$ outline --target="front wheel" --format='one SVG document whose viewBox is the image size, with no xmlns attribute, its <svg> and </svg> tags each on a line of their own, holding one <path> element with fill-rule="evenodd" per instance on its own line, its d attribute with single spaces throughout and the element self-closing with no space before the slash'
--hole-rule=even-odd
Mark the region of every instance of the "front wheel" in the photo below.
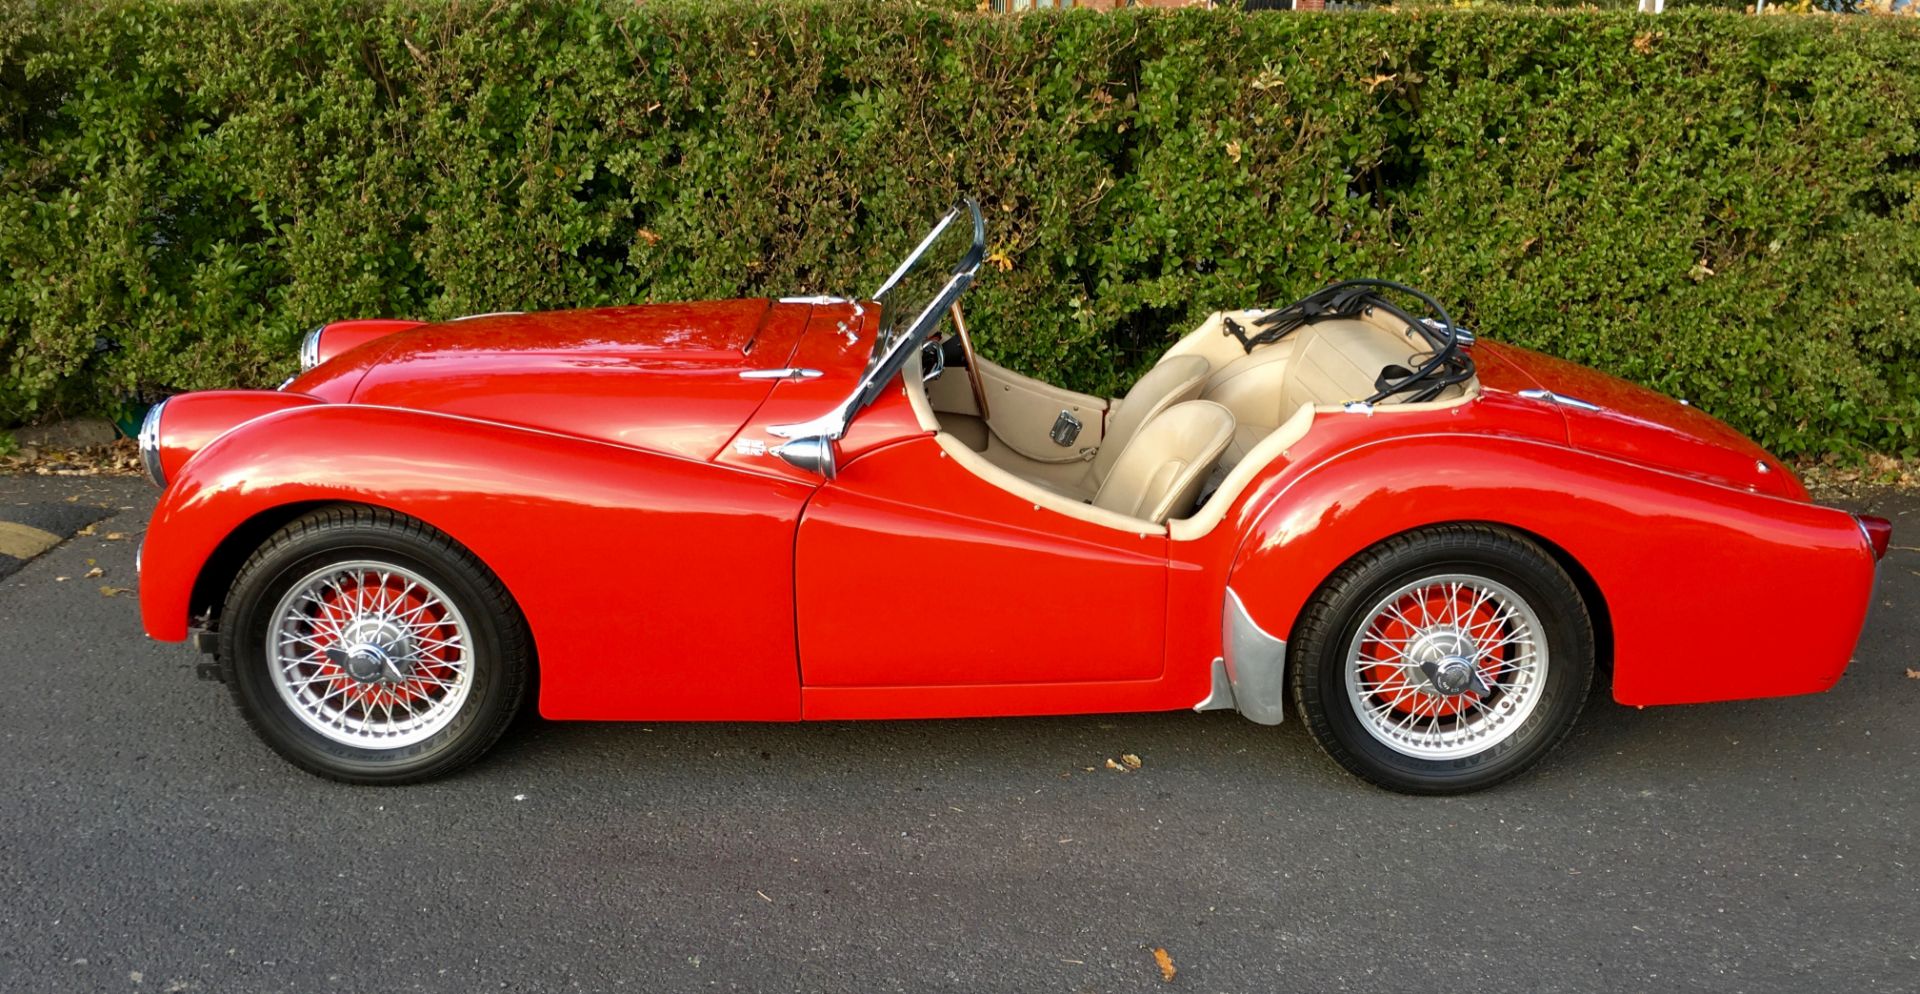
<svg viewBox="0 0 1920 994">
<path fill-rule="evenodd" d="M 221 618 L 218 651 L 224 677 L 248 722 L 268 745 L 295 764 L 322 776 L 353 783 L 405 783 L 440 775 L 474 760 L 497 740 L 520 706 L 531 667 L 530 639 L 525 620 L 497 578 L 472 553 L 422 523 L 379 509 L 343 505 L 312 512 L 277 532 L 246 561 L 229 591 Z"/>
<path fill-rule="evenodd" d="M 1594 637 L 1584 600 L 1567 573 L 1536 543 L 1503 529 L 1462 524 L 1424 529 L 1388 540 L 1343 566 L 1316 595 L 1297 623 L 1290 644 L 1293 697 L 1311 733 L 1325 752 L 1351 772 L 1382 787 L 1420 795 L 1460 793 L 1490 786 L 1526 770 L 1568 734 L 1584 704 L 1594 669 Z"/>
</svg>

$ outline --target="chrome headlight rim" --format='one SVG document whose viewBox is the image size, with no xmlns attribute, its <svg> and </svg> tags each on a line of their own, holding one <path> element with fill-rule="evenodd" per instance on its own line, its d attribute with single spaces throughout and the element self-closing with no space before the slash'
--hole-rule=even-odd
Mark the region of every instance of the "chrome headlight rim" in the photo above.
<svg viewBox="0 0 1920 994">
<path fill-rule="evenodd" d="M 320 364 L 320 352 L 321 336 L 325 329 L 324 325 L 313 329 L 304 336 L 299 351 L 299 360 L 302 373 L 312 369 Z"/>
<path fill-rule="evenodd" d="M 157 486 L 165 488 L 167 482 L 161 459 L 160 444 L 160 430 L 163 411 L 171 398 L 166 398 L 151 406 L 146 413 L 137 437 L 137 443 L 144 468 L 150 480 Z"/>
</svg>

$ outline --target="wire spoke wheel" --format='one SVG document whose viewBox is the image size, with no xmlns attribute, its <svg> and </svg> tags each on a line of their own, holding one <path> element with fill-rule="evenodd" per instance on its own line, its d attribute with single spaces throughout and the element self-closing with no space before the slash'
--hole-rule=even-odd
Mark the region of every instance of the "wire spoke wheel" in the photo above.
<svg viewBox="0 0 1920 994">
<path fill-rule="evenodd" d="M 433 582 L 411 569 L 370 559 L 329 564 L 293 582 L 270 615 L 265 649 L 274 685 L 284 703 L 303 724 L 333 742 L 368 749 L 397 749 L 427 740 L 455 721 L 474 685 L 473 633 L 455 602 Z"/>
<path fill-rule="evenodd" d="M 1447 760 L 1482 752 L 1508 738 L 1527 721 L 1543 696 L 1550 658 L 1542 624 L 1532 607 L 1513 589 L 1487 578 L 1466 574 L 1448 574 L 1419 578 L 1382 596 L 1365 614 L 1348 647 L 1344 677 L 1348 699 L 1364 731 L 1396 753 L 1423 760 Z"/>
</svg>

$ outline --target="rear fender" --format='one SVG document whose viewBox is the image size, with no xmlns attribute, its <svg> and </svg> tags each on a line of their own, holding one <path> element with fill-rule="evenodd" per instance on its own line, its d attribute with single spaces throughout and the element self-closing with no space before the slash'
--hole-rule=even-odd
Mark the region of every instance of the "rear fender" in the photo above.
<svg viewBox="0 0 1920 994">
<path fill-rule="evenodd" d="M 1381 441 L 1347 451 L 1305 472 L 1270 499 L 1236 553 L 1228 582 L 1260 628 L 1285 638 L 1313 594 L 1339 566 L 1383 539 L 1427 525 L 1460 521 L 1502 525 L 1544 540 L 1566 554 L 1590 577 L 1612 626 L 1615 700 L 1629 704 L 1659 704 L 1762 697 L 1822 691 L 1834 683 L 1848 662 L 1863 624 L 1873 583 L 1873 560 L 1852 517 L 1839 510 L 1695 480 L 1553 445 L 1511 438 L 1428 434 Z M 1767 639 L 1764 620 L 1786 608 L 1806 621 L 1787 639 Z"/>
<path fill-rule="evenodd" d="M 419 411 L 318 404 L 265 415 L 220 436 L 186 463 L 159 503 L 143 549 L 142 614 L 149 635 L 169 642 L 186 637 L 195 582 L 228 535 L 278 508 L 344 502 L 389 508 L 437 528 L 475 553 L 507 587 L 529 621 L 541 661 L 540 711 L 549 717 L 603 719 L 793 719 L 799 716 L 798 675 L 792 613 L 792 547 L 797 515 L 813 488 L 797 482 L 581 439 Z"/>
</svg>

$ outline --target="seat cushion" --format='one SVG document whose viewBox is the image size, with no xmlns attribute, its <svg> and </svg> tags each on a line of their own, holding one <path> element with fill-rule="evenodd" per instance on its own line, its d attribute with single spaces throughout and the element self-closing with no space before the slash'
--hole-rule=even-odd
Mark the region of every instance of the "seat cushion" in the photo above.
<svg viewBox="0 0 1920 994">
<path fill-rule="evenodd" d="M 1192 400 L 1198 396 L 1210 368 L 1206 359 L 1192 355 L 1170 356 L 1154 366 L 1135 383 L 1114 413 L 1109 416 L 1101 444 L 1092 462 L 1090 481 L 1096 489 L 1108 478 L 1114 464 L 1142 426 L 1176 404 Z"/>
<path fill-rule="evenodd" d="M 1208 401 L 1190 401 L 1173 405 L 1146 423 L 1119 454 L 1093 499 L 1094 506 L 1158 523 L 1164 522 L 1170 515 L 1190 512 L 1206 477 L 1234 437 L 1235 418 L 1224 406 Z"/>
</svg>

